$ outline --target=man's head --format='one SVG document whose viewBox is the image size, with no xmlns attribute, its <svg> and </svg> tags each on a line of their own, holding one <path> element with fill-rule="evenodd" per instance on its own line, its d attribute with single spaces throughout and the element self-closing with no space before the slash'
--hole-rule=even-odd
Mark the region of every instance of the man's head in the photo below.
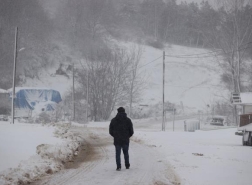
<svg viewBox="0 0 252 185">
<path fill-rule="evenodd" d="M 117 109 L 118 113 L 125 113 L 125 109 L 122 107 L 120 107 Z"/>
</svg>

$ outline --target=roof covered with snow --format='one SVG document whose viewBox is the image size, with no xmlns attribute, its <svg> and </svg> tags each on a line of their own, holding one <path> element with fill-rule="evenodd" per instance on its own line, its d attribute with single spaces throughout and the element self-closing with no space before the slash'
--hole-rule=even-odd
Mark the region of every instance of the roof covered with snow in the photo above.
<svg viewBox="0 0 252 185">
<path fill-rule="evenodd" d="M 242 105 L 252 105 L 252 92 L 241 92 L 239 93 L 232 93 L 231 101 L 233 104 Z"/>
<path fill-rule="evenodd" d="M 0 93 L 8 93 L 8 91 L 3 89 L 0 89 Z"/>
<path fill-rule="evenodd" d="M 19 108 L 24 108 L 32 110 L 34 110 L 37 105 L 43 103 L 41 102 L 45 103 L 42 105 L 47 108 L 45 109 L 52 110 L 53 110 L 54 103 L 58 103 L 62 101 L 60 93 L 58 91 L 48 88 L 26 87 L 17 87 L 16 89 L 15 87 L 15 92 L 16 96 L 14 102 L 15 102 L 15 106 Z M 9 89 L 8 92 L 10 93 L 10 97 L 12 97 L 12 89 Z"/>
<path fill-rule="evenodd" d="M 54 90 L 52 88 L 44 87 L 15 87 L 15 91 L 16 93 L 21 90 L 29 90 L 33 89 L 42 90 Z M 11 88 L 6 91 L 10 93 L 12 92 L 12 88 Z"/>
<path fill-rule="evenodd" d="M 252 104 L 252 92 L 243 92 L 245 93 L 240 93 L 241 103 L 242 104 Z"/>
</svg>

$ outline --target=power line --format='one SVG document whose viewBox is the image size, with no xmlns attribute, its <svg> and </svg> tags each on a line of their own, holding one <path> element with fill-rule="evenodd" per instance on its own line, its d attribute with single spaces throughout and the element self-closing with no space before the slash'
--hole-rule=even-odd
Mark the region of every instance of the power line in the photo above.
<svg viewBox="0 0 252 185">
<path fill-rule="evenodd" d="M 165 55 L 169 57 L 180 58 L 208 58 L 213 57 L 213 56 L 209 54 L 216 53 L 218 53 L 214 56 L 219 56 L 223 55 L 220 53 L 223 51 L 212 51 L 210 52 L 202 53 L 186 55 Z M 250 46 L 248 47 L 243 48 L 233 51 L 231 51 L 224 54 L 228 54 L 233 52 L 245 50 L 251 48 L 252 46 Z M 243 45 L 242 46 L 248 45 L 252 44 L 252 42 L 249 42 Z M 201 55 L 205 55 L 206 56 L 201 56 Z"/>
<path fill-rule="evenodd" d="M 212 52 L 200 53 L 196 54 L 180 55 L 164 55 L 168 57 L 179 58 L 189 58 L 187 59 L 194 58 L 210 58 L 214 56 L 208 54 L 217 53 L 215 56 L 221 56 L 220 52 L 222 51 L 210 51 Z M 164 56 L 159 56 L 159 57 L 143 65 L 138 68 L 139 69 L 148 65 L 154 62 L 163 57 Z M 252 46 L 248 47 L 241 49 L 235 51 L 240 51 L 251 48 Z M 248 45 L 252 44 L 252 42 L 249 42 L 243 45 L 242 46 Z M 84 70 L 84 67 L 80 61 L 80 63 L 81 65 Z M 230 51 L 232 52 L 228 52 L 225 54 L 231 53 L 234 51 Z M 205 56 L 200 56 L 202 55 L 207 55 Z"/>
<path fill-rule="evenodd" d="M 205 86 L 199 86 L 201 85 L 197 86 L 190 86 L 176 85 L 168 85 L 166 84 L 167 87 L 177 87 L 188 88 L 192 89 L 201 88 L 205 88 L 214 87 L 223 88 L 224 90 L 223 86 L 219 85 L 213 85 L 209 84 Z"/>
<path fill-rule="evenodd" d="M 222 52 L 220 51 L 209 51 L 211 52 L 200 53 L 192 54 L 178 55 L 169 55 L 171 56 L 175 56 L 188 57 L 193 56 L 206 55 L 213 53 Z M 166 56 L 167 56 L 167 55 L 166 54 Z"/>
<path fill-rule="evenodd" d="M 168 57 L 179 58 L 189 58 L 187 59 L 194 58 L 212 58 L 213 56 L 209 54 L 217 53 L 214 55 L 217 56 L 222 56 L 221 51 L 210 51 L 212 52 L 200 53 L 196 54 L 180 55 L 164 55 Z M 157 58 L 139 67 L 140 68 L 144 67 L 156 61 L 162 57 L 164 56 L 161 56 Z M 235 50 L 236 51 L 240 51 L 248 49 L 252 47 L 252 46 L 248 46 L 250 47 L 246 47 L 241 49 Z M 252 44 L 252 42 L 249 42 L 243 45 L 242 46 L 248 45 Z M 234 52 L 234 51 L 229 51 L 231 52 L 227 52 L 226 54 Z M 201 56 L 202 55 L 204 56 Z"/>
<path fill-rule="evenodd" d="M 138 68 L 141 68 L 145 66 L 150 64 L 151 63 L 155 62 L 156 61 L 162 57 L 164 56 L 161 56 L 155 59 L 150 62 L 148 62 L 148 63 L 141 66 Z"/>
</svg>

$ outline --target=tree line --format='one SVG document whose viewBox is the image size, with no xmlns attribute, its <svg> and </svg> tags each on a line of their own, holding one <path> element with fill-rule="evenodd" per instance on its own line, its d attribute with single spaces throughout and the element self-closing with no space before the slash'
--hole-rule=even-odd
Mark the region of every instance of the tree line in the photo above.
<svg viewBox="0 0 252 185">
<path fill-rule="evenodd" d="M 227 89 L 233 92 L 252 91 L 251 72 L 252 65 L 248 62 L 252 56 L 251 44 L 252 40 L 252 8 L 245 0 L 216 1 L 215 8 L 206 1 L 199 3 L 189 3 L 183 2 L 179 3 L 175 0 L 63 0 L 45 1 L 35 0 L 0 0 L 0 75 L 0 87 L 6 89 L 11 87 L 12 77 L 14 37 L 14 27 L 19 26 L 18 52 L 17 79 L 20 86 L 29 78 L 40 78 L 40 72 L 51 68 L 56 63 L 83 64 L 83 68 L 79 68 L 76 74 L 81 86 L 76 93 L 85 103 L 87 74 L 89 78 L 90 92 L 90 98 L 89 103 L 92 118 L 98 120 L 107 119 L 116 104 L 126 101 L 130 103 L 129 108 L 139 97 L 143 79 L 139 78 L 138 70 L 142 49 L 137 45 L 130 50 L 120 47 L 115 40 L 127 40 L 149 45 L 161 49 L 166 43 L 205 48 L 212 50 L 212 55 L 216 57 L 216 61 L 223 71 L 222 80 Z M 79 104 L 80 110 L 85 109 L 84 104 Z"/>
</svg>

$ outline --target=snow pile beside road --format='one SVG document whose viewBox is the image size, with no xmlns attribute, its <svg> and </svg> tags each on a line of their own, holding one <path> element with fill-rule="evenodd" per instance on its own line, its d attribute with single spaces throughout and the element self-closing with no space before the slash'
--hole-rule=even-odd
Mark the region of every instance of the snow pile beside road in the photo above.
<svg viewBox="0 0 252 185">
<path fill-rule="evenodd" d="M 62 145 L 56 146 L 46 144 L 42 144 L 38 146 L 37 147 L 37 154 L 41 156 L 42 158 L 47 159 L 53 159 L 54 161 L 58 161 L 63 163 L 68 162 L 73 160 L 74 155 L 77 155 L 78 153 L 78 149 L 81 144 L 82 139 L 79 135 L 79 133 L 69 131 L 69 129 L 71 126 L 71 124 L 65 124 L 61 125 L 58 125 L 58 129 L 55 132 L 56 137 L 60 137 L 63 139 L 67 139 L 67 142 L 63 143 Z"/>
<path fill-rule="evenodd" d="M 31 156 L 28 160 L 23 161 L 15 168 L 11 168 L 3 172 L 0 176 L 0 185 L 7 185 L 24 184 L 32 182 L 47 174 L 52 174 L 62 169 L 64 164 L 65 163 L 73 160 L 74 156 L 78 154 L 79 147 L 81 146 L 83 140 L 78 132 L 74 132 L 71 128 L 71 124 L 62 123 L 64 124 L 54 124 L 56 127 L 55 136 L 63 139 L 65 141 L 61 144 L 56 145 L 42 144 L 38 146 L 36 151 L 38 155 Z"/>
</svg>

